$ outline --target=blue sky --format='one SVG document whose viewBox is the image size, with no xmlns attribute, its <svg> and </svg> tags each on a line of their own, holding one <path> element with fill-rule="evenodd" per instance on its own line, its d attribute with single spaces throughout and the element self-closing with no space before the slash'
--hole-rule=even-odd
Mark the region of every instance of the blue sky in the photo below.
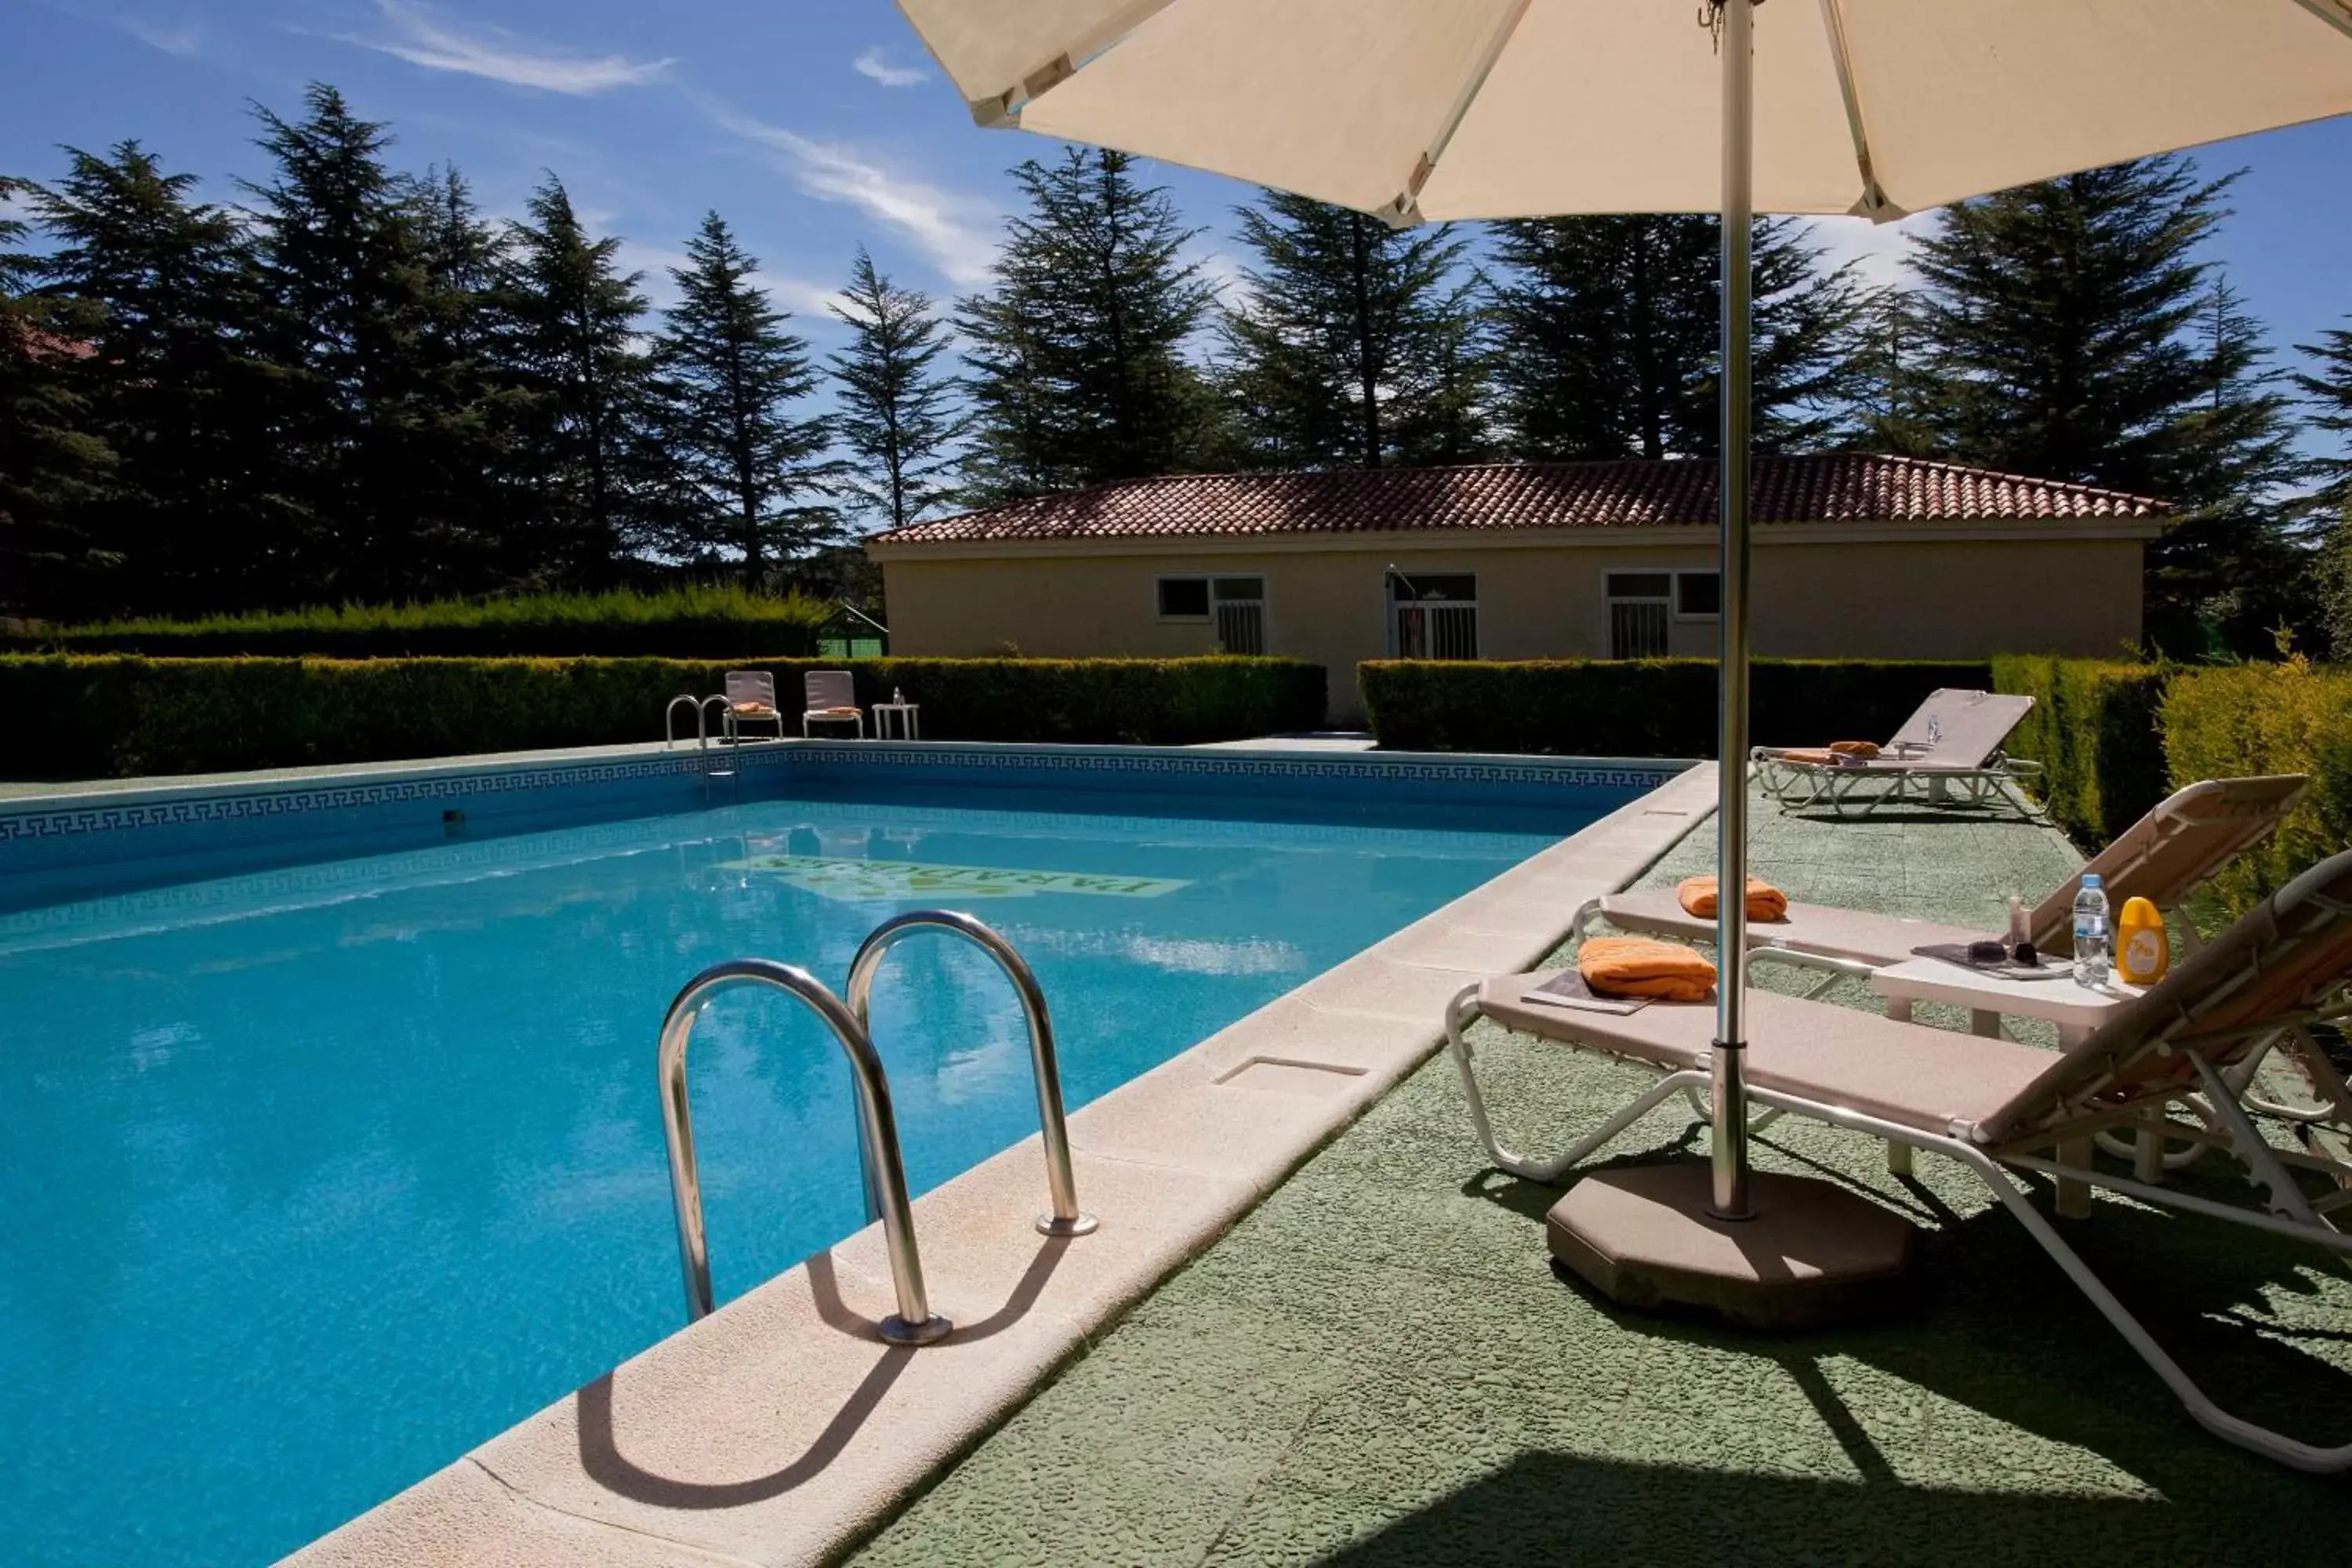
<svg viewBox="0 0 2352 1568">
<path fill-rule="evenodd" d="M 981 283 L 1012 193 L 1006 169 L 1047 144 L 1011 133 L 979 132 L 888 0 L 6 0 L 0 4 L 0 171 L 42 179 L 58 169 L 58 143 L 100 148 L 131 136 L 205 179 L 207 196 L 234 200 L 233 176 L 260 174 L 247 100 L 291 112 L 306 80 L 341 86 L 362 113 L 392 122 L 402 163 L 457 163 L 493 215 L 514 216 L 544 169 L 558 172 L 594 227 L 622 236 L 655 296 L 701 212 L 716 206 L 762 259 L 767 281 L 820 346 L 837 336 L 820 307 L 863 242 L 887 271 L 943 298 Z M 2282 347 L 2345 321 L 2352 304 L 2352 121 L 2336 121 L 2256 137 L 2207 153 L 2210 169 L 2248 168 L 2218 255 Z M 1190 221 L 1208 227 L 1198 254 L 1214 274 L 1236 265 L 1222 233 L 1246 188 L 1211 176 L 1165 171 Z M 1843 219 L 1823 226 L 1832 251 L 1885 274 L 1901 237 Z"/>
</svg>

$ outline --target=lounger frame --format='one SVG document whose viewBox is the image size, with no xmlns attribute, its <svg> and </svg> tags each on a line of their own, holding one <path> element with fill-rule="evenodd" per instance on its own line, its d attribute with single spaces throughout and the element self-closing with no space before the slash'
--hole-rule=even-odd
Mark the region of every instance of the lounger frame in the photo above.
<svg viewBox="0 0 2352 1568">
<path fill-rule="evenodd" d="M 2352 1470 L 2352 1444 L 2326 1448 L 2294 1439 L 2225 1412 L 2208 1396 L 2066 1241 L 2007 1166 L 2054 1181 L 2060 1215 L 2084 1213 L 2089 1187 L 2100 1186 L 2147 1203 L 2310 1242 L 2342 1257 L 2352 1257 L 2352 1237 L 2337 1227 L 2335 1217 L 2352 1211 L 2352 1166 L 2313 1152 L 2277 1149 L 2261 1138 L 2249 1118 L 2242 1088 L 2206 1060 L 2206 1049 L 2243 1047 L 2250 1030 L 2235 1030 L 2210 1037 L 2176 1037 L 2166 1047 L 2193 1063 L 2221 1129 L 2184 1130 L 2168 1121 L 2164 1129 L 2228 1147 L 2268 1197 L 2264 1210 L 2231 1205 L 2096 1169 L 2090 1152 L 2091 1122 L 2074 1122 L 2005 1146 L 1988 1146 L 1971 1123 L 1956 1123 L 1943 1135 L 1821 1100 L 1751 1084 L 1746 1094 L 1765 1113 L 1749 1123 L 1756 1130 L 1769 1118 L 1790 1114 L 1884 1141 L 1891 1172 L 1906 1175 L 1918 1150 L 1947 1156 L 1974 1173 L 2204 1427 L 2225 1440 L 2299 1470 L 2330 1475 Z M 1515 1153 L 1500 1143 L 1475 1076 L 1466 1026 L 1480 1016 L 1478 986 L 1459 993 L 1446 1008 L 1445 1033 L 1480 1141 L 1495 1167 L 1528 1180 L 1551 1185 L 1679 1092 L 1703 1108 L 1712 1086 L 1708 1062 L 1661 1072 L 1660 1080 L 1555 1159 L 1535 1159 Z M 2308 1040 L 2309 1025 L 2352 1016 L 2352 1001 L 2263 1024 L 2257 1052 L 2291 1035 Z M 2338 1184 L 2336 1192 L 2315 1200 L 2305 1195 L 2288 1167 L 2322 1170 Z M 2127 1128 L 2161 1116 L 2162 1107 L 2143 1104 L 2116 1114 L 2110 1125 Z M 1659 1071 L 1656 1062 L 1570 1039 L 1564 1044 Z M 2332 1084 L 2320 1085 L 2339 1115 L 2352 1108 L 2331 1068 Z"/>
<path fill-rule="evenodd" d="M 1997 751 L 1981 764 L 1969 767 L 1942 763 L 1905 767 L 1900 758 L 1879 758 L 1870 764 L 1822 764 L 1795 760 L 1759 748 L 1750 753 L 1759 782 L 1784 811 L 1803 811 L 1824 805 L 1837 817 L 1860 819 L 1888 805 L 1907 802 L 1930 807 L 2006 805 L 2028 818 L 2041 819 L 2044 810 L 2021 792 L 2002 786 L 2041 776 L 2042 763 Z M 1866 793 L 1860 787 L 1867 782 L 1884 786 Z"/>
</svg>

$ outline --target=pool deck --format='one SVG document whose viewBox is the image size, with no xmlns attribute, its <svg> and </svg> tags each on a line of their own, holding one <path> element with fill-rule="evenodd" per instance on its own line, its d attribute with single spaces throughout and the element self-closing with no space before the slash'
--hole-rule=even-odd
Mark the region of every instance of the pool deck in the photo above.
<svg viewBox="0 0 2352 1568">
<path fill-rule="evenodd" d="M 1883 1327 L 1780 1339 L 1628 1313 L 1557 1276 L 1548 1265 L 1542 1218 L 1558 1192 L 1492 1172 L 1474 1139 L 1449 1061 L 1414 1070 L 1208 1250 L 1163 1285 L 864 1549 L 860 1568 L 971 1563 L 1443 1565 L 1500 1563 L 2311 1563 L 2352 1562 L 2352 1506 L 2344 1479 L 2297 1475 L 2207 1436 L 1976 1183 L 1945 1162 L 1922 1158 L 1915 1179 L 1891 1178 L 1874 1142 L 1788 1121 L 1758 1136 L 1759 1168 L 1832 1174 L 1920 1223 L 1921 1312 Z M 2223 1405 L 2315 1442 L 2352 1438 L 2352 1280 L 2315 1248 L 2103 1196 L 2069 1235 Z M 1955 922 L 1994 924 L 2000 895 L 2053 886 L 2078 859 L 2051 828 L 1949 814 L 1831 824 L 1784 816 L 1760 800 L 1754 815 L 1754 868 L 1797 896 Z M 1480 1023 L 1480 1068 L 1509 1142 L 1549 1151 L 1633 1097 L 1649 1078 Z M 1705 1138 L 1678 1101 L 1633 1129 L 1616 1149 L 1627 1160 L 1693 1155 Z M 1696 832 L 1644 879 L 1661 883 L 1710 866 L 1713 836 Z M 1480 967 L 1509 969 L 1515 955 L 1497 948 Z"/>
<path fill-rule="evenodd" d="M 872 1226 L 737 1300 L 293 1557 L 302 1565 L 590 1563 L 630 1565 L 817 1563 L 837 1555 L 890 1517 L 909 1494 L 993 1430 L 1163 1279 L 1204 1250 L 1433 1052 L 1446 998 L 1487 972 L 1529 964 L 1555 947 L 1580 902 L 1636 875 L 1683 836 L 1711 805 L 1715 770 L 1702 764 L 1664 784 L 1070 1116 L 1079 1197 L 1102 1228 L 1078 1240 L 1043 1239 L 1029 1226 L 1046 1187 L 1038 1140 L 1030 1139 L 917 1200 L 913 1209 L 932 1307 L 958 1324 L 950 1339 L 918 1351 L 884 1346 L 873 1328 L 892 1300 L 879 1228 Z"/>
</svg>

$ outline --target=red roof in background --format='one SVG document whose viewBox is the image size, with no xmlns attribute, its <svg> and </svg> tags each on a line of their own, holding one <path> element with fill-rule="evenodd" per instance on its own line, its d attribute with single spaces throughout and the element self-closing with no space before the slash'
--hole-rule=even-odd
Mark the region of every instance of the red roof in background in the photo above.
<svg viewBox="0 0 2352 1568">
<path fill-rule="evenodd" d="M 54 332 L 22 321 L 0 318 L 0 327 L 12 330 L 29 359 L 37 360 L 80 360 L 93 357 L 98 352 L 95 346 L 84 341 Z"/>
<path fill-rule="evenodd" d="M 1711 524 L 1717 520 L 1717 465 L 1710 461 L 1629 459 L 1575 463 L 1496 464 L 1446 468 L 1169 476 L 1108 485 L 911 525 L 874 537 L 892 545 L 1441 530 L 1643 527 Z M 1752 471 L 1755 520 L 1759 524 L 1810 522 L 2153 520 L 2170 515 L 2168 503 L 2115 491 L 1917 459 L 1858 454 L 1759 458 Z"/>
</svg>

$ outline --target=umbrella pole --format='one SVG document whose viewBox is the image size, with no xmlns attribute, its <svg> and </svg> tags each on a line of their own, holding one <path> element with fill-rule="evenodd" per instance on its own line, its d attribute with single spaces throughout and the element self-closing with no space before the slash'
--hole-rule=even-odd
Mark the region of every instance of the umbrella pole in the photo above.
<svg viewBox="0 0 2352 1568">
<path fill-rule="evenodd" d="M 1718 42 L 1722 71 L 1722 201 L 1719 489 L 1720 506 L 1718 902 L 1717 1023 L 1712 1052 L 1711 1212 L 1720 1219 L 1750 1218 L 1746 1080 L 1746 863 L 1748 805 L 1749 472 L 1751 435 L 1752 0 L 1716 0 L 1721 23 Z"/>
</svg>

